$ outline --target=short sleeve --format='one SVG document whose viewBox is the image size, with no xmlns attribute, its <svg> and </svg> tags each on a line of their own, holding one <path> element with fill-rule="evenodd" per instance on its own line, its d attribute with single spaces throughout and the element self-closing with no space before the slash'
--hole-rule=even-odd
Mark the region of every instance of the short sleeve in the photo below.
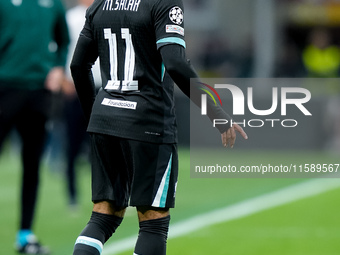
<svg viewBox="0 0 340 255">
<path fill-rule="evenodd" d="M 185 33 L 184 26 L 184 12 L 182 0 L 175 0 L 169 1 L 165 0 L 161 0 L 156 4 L 154 13 L 155 17 L 155 29 L 156 37 L 157 49 L 165 45 L 172 44 L 176 44 L 186 47 L 185 39 L 184 38 Z"/>
</svg>

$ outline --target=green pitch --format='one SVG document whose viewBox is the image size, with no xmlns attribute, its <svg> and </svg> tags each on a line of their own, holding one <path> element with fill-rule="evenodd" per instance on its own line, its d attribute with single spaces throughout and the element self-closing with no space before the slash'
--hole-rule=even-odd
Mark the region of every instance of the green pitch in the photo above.
<svg viewBox="0 0 340 255">
<path fill-rule="evenodd" d="M 177 238 L 170 238 L 168 242 L 168 254 L 193 254 L 198 255 L 202 254 L 265 255 L 270 254 L 281 255 L 331 255 L 339 254 L 340 246 L 340 236 L 339 201 L 340 189 L 335 189 L 324 193 L 253 214 L 246 217 L 205 227 L 194 232 Z M 55 255 L 66 255 L 71 254 L 74 241 L 88 220 L 90 215 L 92 206 L 90 200 L 90 168 L 86 162 L 80 162 L 78 168 L 80 203 L 78 211 L 70 211 L 67 205 L 66 186 L 62 172 L 52 172 L 45 163 L 41 176 L 41 186 L 34 230 L 43 243 L 49 246 Z M 190 219 L 193 215 L 200 215 L 219 208 L 223 208 L 298 183 L 307 181 L 303 179 L 285 179 L 281 178 L 263 179 L 190 179 L 189 164 L 189 150 L 181 148 L 180 153 L 180 176 L 177 193 L 177 208 L 172 211 L 172 224 Z M 13 249 L 18 220 L 20 173 L 20 163 L 17 155 L 6 149 L 0 158 L 0 254 L 12 255 L 16 254 Z M 235 149 L 233 151 L 227 150 L 226 155 L 231 157 L 233 164 L 238 165 L 243 164 L 245 158 L 251 162 L 259 162 L 263 159 L 267 162 L 269 157 L 271 163 L 281 164 L 283 158 L 286 163 L 301 163 L 306 161 L 339 163 L 338 157 L 314 152 L 294 152 L 290 153 L 242 151 Z M 111 246 L 114 242 L 136 235 L 138 231 L 138 225 L 134 209 L 129 209 L 126 217 L 118 231 L 105 246 Z M 132 255 L 132 250 L 120 253 Z"/>
</svg>

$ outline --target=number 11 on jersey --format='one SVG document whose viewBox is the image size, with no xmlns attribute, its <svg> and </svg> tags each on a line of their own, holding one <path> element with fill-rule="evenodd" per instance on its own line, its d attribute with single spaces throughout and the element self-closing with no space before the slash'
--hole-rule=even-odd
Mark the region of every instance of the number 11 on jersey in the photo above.
<svg viewBox="0 0 340 255">
<path fill-rule="evenodd" d="M 135 51 L 132 42 L 132 37 L 130 33 L 128 28 L 121 28 L 121 37 L 125 40 L 126 50 L 125 54 L 124 73 L 124 80 L 121 82 L 118 78 L 118 48 L 117 37 L 115 33 L 112 33 L 110 28 L 106 28 L 104 31 L 104 38 L 108 41 L 109 49 L 110 71 L 111 80 L 109 80 L 105 88 L 105 89 L 110 90 L 119 90 L 121 86 L 121 91 L 134 91 L 138 90 L 138 81 L 133 80 L 133 76 L 135 68 Z"/>
</svg>

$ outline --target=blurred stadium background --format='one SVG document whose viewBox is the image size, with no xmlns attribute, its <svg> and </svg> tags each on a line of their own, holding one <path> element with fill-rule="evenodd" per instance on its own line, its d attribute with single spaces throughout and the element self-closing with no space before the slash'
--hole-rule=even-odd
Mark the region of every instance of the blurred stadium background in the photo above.
<svg viewBox="0 0 340 255">
<path fill-rule="evenodd" d="M 197 224 L 197 229 L 187 233 L 182 230 L 183 234 L 170 234 L 168 254 L 228 254 L 241 255 L 246 254 L 307 255 L 339 255 L 340 221 L 338 216 L 339 206 L 340 184 L 338 180 L 316 180 L 275 178 L 271 179 L 190 179 L 190 133 L 189 102 L 178 90 L 176 94 L 179 131 L 180 155 L 180 181 L 178 189 L 177 207 L 172 213 L 172 224 L 189 224 L 194 217 L 212 224 L 200 227 L 197 221 L 192 221 L 191 225 Z M 337 78 L 340 70 L 340 0 L 183 0 L 186 8 L 185 13 L 187 53 L 195 67 L 203 77 L 264 78 L 281 77 L 298 78 L 302 77 Z M 280 135 L 270 134 L 264 129 L 257 132 L 256 137 L 248 141 L 239 143 L 232 152 L 226 150 L 226 156 L 236 165 L 240 165 L 246 158 L 248 162 L 258 162 L 270 158 L 274 164 L 319 162 L 340 163 L 340 114 L 339 110 L 340 90 L 337 86 L 321 86 L 313 91 L 313 97 L 319 99 L 313 107 L 316 117 L 324 121 L 316 121 L 305 133 Z M 40 199 L 36 217 L 35 232 L 57 255 L 71 254 L 74 241 L 89 218 L 92 205 L 90 201 L 90 169 L 84 148 L 84 156 L 78 160 L 77 169 L 79 196 L 79 204 L 75 211 L 68 207 L 64 174 L 65 163 L 62 154 L 62 144 L 48 144 L 41 179 Z M 14 135 L 7 143 L 0 157 L 0 254 L 12 255 L 18 218 L 20 167 L 17 143 Z M 118 232 L 107 244 L 106 254 L 132 254 L 131 236 L 137 236 L 138 225 L 133 208 L 131 209 Z M 332 47 L 332 65 L 324 65 L 318 58 L 305 57 L 306 50 L 315 40 L 325 44 L 322 48 Z M 232 211 L 241 216 L 227 219 L 221 214 L 231 212 L 228 208 L 245 202 L 242 211 Z M 51 131 L 62 135 L 63 123 L 58 122 L 50 123 Z M 222 208 L 227 209 L 220 214 L 221 222 L 210 220 L 214 215 L 206 214 Z M 63 0 L 67 9 L 75 6 L 77 0 Z M 290 198 L 272 193 L 282 189 Z M 273 195 L 275 199 L 265 200 L 267 195 Z M 261 207 L 257 212 L 254 208 L 254 203 Z M 288 145 L 287 136 L 293 136 Z M 296 200 L 290 192 L 296 192 Z"/>
</svg>

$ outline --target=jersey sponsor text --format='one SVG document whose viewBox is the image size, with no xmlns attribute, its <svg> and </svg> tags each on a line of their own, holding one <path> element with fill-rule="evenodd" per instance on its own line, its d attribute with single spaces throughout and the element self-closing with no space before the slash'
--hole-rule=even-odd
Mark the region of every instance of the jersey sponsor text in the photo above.
<svg viewBox="0 0 340 255">
<path fill-rule="evenodd" d="M 101 104 L 104 105 L 112 107 L 121 108 L 127 109 L 136 110 L 137 104 L 137 102 L 126 101 L 120 100 L 116 100 L 105 98 L 104 98 Z"/>
</svg>

